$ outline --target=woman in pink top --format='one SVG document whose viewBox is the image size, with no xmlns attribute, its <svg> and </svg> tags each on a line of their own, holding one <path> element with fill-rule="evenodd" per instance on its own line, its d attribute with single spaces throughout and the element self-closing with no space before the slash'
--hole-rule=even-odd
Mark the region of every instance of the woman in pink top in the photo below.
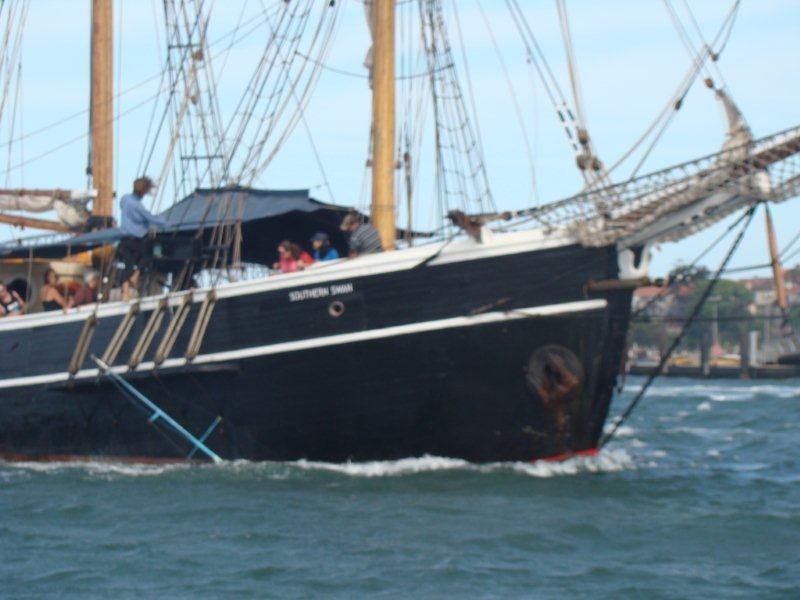
<svg viewBox="0 0 800 600">
<path fill-rule="evenodd" d="M 287 240 L 283 240 L 278 247 L 279 260 L 272 267 L 279 270 L 283 273 L 289 273 L 301 270 L 314 262 L 313 258 L 296 244 Z"/>
</svg>

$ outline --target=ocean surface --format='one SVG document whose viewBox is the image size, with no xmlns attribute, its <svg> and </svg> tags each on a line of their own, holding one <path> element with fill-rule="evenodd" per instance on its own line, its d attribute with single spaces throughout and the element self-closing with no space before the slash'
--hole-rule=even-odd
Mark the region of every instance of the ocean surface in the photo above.
<svg viewBox="0 0 800 600">
<path fill-rule="evenodd" d="M 693 381 L 660 379 L 620 435 L 600 456 L 553 463 L 476 465 L 444 457 L 417 457 L 398 461 L 339 465 L 308 462 L 258 464 L 243 462 L 203 466 L 151 466 L 108 463 L 0 464 L 0 595 L 4 598 L 78 598 L 377 597 L 707 598 L 712 597 L 800 598 L 800 382 Z M 617 412 L 642 381 L 631 378 L 614 404 Z"/>
</svg>

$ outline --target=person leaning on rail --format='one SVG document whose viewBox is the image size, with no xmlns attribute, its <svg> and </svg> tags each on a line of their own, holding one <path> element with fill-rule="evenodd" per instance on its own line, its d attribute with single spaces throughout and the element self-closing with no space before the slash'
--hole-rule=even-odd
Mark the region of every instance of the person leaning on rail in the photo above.
<svg viewBox="0 0 800 600">
<path fill-rule="evenodd" d="M 123 299 L 127 299 L 130 295 L 126 292 L 133 277 L 138 283 L 138 276 L 134 277 L 134 271 L 140 270 L 145 256 L 145 244 L 144 239 L 148 234 L 154 235 L 158 228 L 165 227 L 167 223 L 162 217 L 153 214 L 145 208 L 142 202 L 144 196 L 154 191 L 155 185 L 151 179 L 145 176 L 136 179 L 133 183 L 133 192 L 122 197 L 120 201 L 121 215 L 120 229 L 125 236 L 119 243 L 117 253 L 119 260 L 126 265 L 119 279 L 123 282 Z"/>
</svg>

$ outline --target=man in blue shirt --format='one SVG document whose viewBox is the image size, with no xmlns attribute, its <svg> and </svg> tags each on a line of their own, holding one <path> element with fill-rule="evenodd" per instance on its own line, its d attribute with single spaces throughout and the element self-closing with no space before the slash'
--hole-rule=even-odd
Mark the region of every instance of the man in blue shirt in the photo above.
<svg viewBox="0 0 800 600">
<path fill-rule="evenodd" d="M 123 300 L 127 300 L 130 295 L 130 288 L 133 282 L 138 280 L 134 273 L 140 270 L 145 256 L 145 246 L 143 238 L 150 232 L 155 232 L 157 228 L 166 226 L 166 221 L 161 217 L 154 215 L 143 206 L 142 200 L 154 187 L 152 180 L 147 177 L 140 177 L 133 182 L 133 193 L 124 195 L 120 200 L 121 218 L 120 228 L 126 237 L 121 240 L 117 249 L 117 258 L 126 265 L 120 277 Z"/>
<path fill-rule="evenodd" d="M 154 187 L 152 180 L 147 177 L 142 177 L 135 180 L 133 186 L 133 193 L 123 196 L 120 201 L 121 215 L 121 229 L 126 235 L 137 238 L 143 238 L 150 230 L 166 226 L 166 221 L 161 217 L 151 213 L 142 205 L 142 200 Z"/>
</svg>

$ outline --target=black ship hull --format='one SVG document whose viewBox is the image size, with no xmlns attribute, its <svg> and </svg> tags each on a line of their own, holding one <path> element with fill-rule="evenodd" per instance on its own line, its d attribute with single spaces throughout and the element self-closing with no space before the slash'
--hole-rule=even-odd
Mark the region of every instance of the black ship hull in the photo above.
<svg viewBox="0 0 800 600">
<path fill-rule="evenodd" d="M 190 361 L 183 357 L 205 293 L 196 293 L 185 325 L 168 359 L 155 366 L 154 351 L 183 298 L 176 296 L 137 366 L 130 370 L 126 365 L 158 301 L 144 300 L 114 364 L 116 370 L 196 436 L 201 434 L 217 415 L 223 419 L 206 444 L 225 459 L 277 460 L 308 459 L 333 461 L 389 459 L 428 454 L 478 461 L 529 460 L 595 449 L 607 414 L 627 334 L 630 290 L 591 294 L 589 282 L 619 278 L 615 249 L 566 246 L 538 248 L 510 247 L 491 252 L 480 248 L 446 252 L 417 249 L 323 266 L 303 273 L 219 287 L 198 355 Z M 88 355 L 103 355 L 130 306 L 102 305 L 86 357 L 76 374 L 66 372 L 90 311 L 20 317 L 0 324 L 0 453 L 7 458 L 46 458 L 84 456 L 153 459 L 182 458 L 192 448 L 185 440 L 150 422 L 141 408 L 124 397 L 96 369 Z"/>
</svg>

